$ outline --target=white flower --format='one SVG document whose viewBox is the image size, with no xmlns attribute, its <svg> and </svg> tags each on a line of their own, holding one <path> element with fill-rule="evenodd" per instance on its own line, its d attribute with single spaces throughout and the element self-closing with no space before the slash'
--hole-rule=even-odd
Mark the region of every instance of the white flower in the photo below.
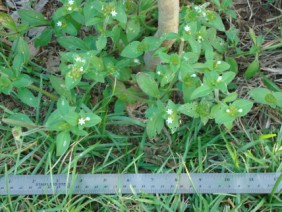
<svg viewBox="0 0 282 212">
<path fill-rule="evenodd" d="M 185 31 L 188 32 L 191 30 L 190 26 L 186 25 L 184 28 Z"/>
<path fill-rule="evenodd" d="M 117 13 L 114 9 L 111 13 L 111 14 L 114 18 L 117 14 Z"/>
<path fill-rule="evenodd" d="M 80 125 L 84 125 L 85 123 L 85 119 L 84 118 L 80 118 L 78 121 L 79 126 Z"/>
<path fill-rule="evenodd" d="M 156 74 L 161 75 L 161 72 L 159 71 L 156 72 L 158 73 Z"/>
<path fill-rule="evenodd" d="M 219 65 L 223 62 L 220 61 L 217 61 L 216 64 Z"/>
<path fill-rule="evenodd" d="M 198 76 L 194 73 L 195 74 L 193 74 L 190 76 L 194 78 Z"/>
<path fill-rule="evenodd" d="M 83 72 L 84 71 L 82 66 L 81 68 L 80 66 L 80 72 Z"/>
<path fill-rule="evenodd" d="M 221 76 L 220 75 L 217 79 L 217 82 L 220 82 L 221 81 L 223 77 Z"/>
<path fill-rule="evenodd" d="M 230 113 L 230 110 L 228 109 L 225 111 L 228 113 Z"/>
<path fill-rule="evenodd" d="M 74 1 L 73 0 L 69 0 L 68 3 L 69 5 L 73 5 L 74 3 Z"/>
<path fill-rule="evenodd" d="M 166 113 L 170 115 L 174 112 L 173 111 L 172 109 L 169 109 L 165 112 L 168 112 Z"/>
<path fill-rule="evenodd" d="M 67 10 L 70 11 L 72 10 L 72 7 L 68 7 Z"/>
<path fill-rule="evenodd" d="M 197 12 L 198 12 L 202 9 L 201 8 L 200 6 L 196 6 L 194 7 Z"/>
<path fill-rule="evenodd" d="M 166 120 L 167 122 L 167 124 L 171 124 L 173 121 L 174 120 L 170 117 Z"/>
<path fill-rule="evenodd" d="M 140 63 L 139 59 L 134 59 L 134 63 L 139 64 L 140 64 Z"/>
<path fill-rule="evenodd" d="M 205 17 L 206 17 L 206 12 L 202 12 L 202 16 Z"/>
<path fill-rule="evenodd" d="M 82 60 L 79 56 L 75 58 L 76 63 L 77 62 L 81 62 Z"/>
<path fill-rule="evenodd" d="M 243 112 L 243 109 L 239 108 L 241 109 L 238 109 L 238 112 L 241 113 Z"/>
<path fill-rule="evenodd" d="M 59 27 L 63 26 L 62 25 L 62 22 L 60 21 L 59 21 L 55 24 Z"/>
<path fill-rule="evenodd" d="M 200 34 L 198 37 L 198 42 L 199 42 L 202 43 L 200 42 L 204 39 L 203 38 Z"/>
<path fill-rule="evenodd" d="M 85 119 L 86 121 L 90 121 L 90 117 L 86 117 Z"/>
</svg>

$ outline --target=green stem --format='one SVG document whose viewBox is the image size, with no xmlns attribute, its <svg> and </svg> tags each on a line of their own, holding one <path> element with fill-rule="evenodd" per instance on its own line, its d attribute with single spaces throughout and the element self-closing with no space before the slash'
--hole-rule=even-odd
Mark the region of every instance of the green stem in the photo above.
<svg viewBox="0 0 282 212">
<path fill-rule="evenodd" d="M 59 98 L 59 97 L 44 90 L 39 88 L 38 87 L 33 85 L 29 85 L 28 88 L 39 92 L 45 95 L 51 99 L 54 100 L 58 100 Z"/>
</svg>

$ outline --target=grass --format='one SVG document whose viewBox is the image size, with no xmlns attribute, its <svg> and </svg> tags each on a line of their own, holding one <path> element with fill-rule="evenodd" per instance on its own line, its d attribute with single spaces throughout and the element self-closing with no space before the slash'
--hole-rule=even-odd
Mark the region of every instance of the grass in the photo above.
<svg viewBox="0 0 282 212">
<path fill-rule="evenodd" d="M 0 123 L 0 175 L 11 174 L 90 173 L 164 173 L 173 172 L 214 173 L 282 172 L 282 126 L 280 120 L 267 129 L 262 129 L 258 119 L 250 123 L 249 119 L 256 119 L 257 116 L 242 119 L 236 123 L 237 129 L 228 132 L 210 122 L 205 127 L 196 119 L 181 127 L 175 134 L 170 135 L 165 129 L 156 140 L 148 140 L 144 131 L 145 124 L 141 121 L 123 114 L 113 113 L 111 102 L 113 97 L 109 94 L 104 100 L 101 93 L 97 103 L 98 112 L 103 121 L 98 127 L 92 129 L 91 133 L 81 139 L 74 139 L 67 153 L 60 157 L 55 156 L 55 134 L 44 131 L 39 127 L 31 128 L 24 128 L 24 137 L 22 141 L 14 140 L 12 133 L 12 123 L 4 119 Z M 244 194 L 194 194 L 190 195 L 178 194 L 168 194 L 96 195 L 54 195 L 38 196 L 34 195 L 24 196 L 0 196 L 0 211 L 101 211 L 235 211 L 281 211 L 282 205 L 281 191 L 280 194 L 254 195 Z M 30 115 L 38 125 L 42 124 L 54 108 L 56 96 L 45 93 L 39 92 L 41 105 L 35 109 L 22 105 L 13 92 L 11 97 L 1 95 L 0 109 L 1 119 L 20 111 Z M 48 70 L 33 62 L 35 70 L 33 74 L 40 86 L 36 89 L 42 89 L 48 82 L 45 75 L 40 73 Z M 256 112 L 260 113 L 259 117 L 270 117 L 270 112 L 264 108 L 256 108 Z M 267 54 L 273 53 L 275 55 L 280 51 L 279 46 L 267 49 Z M 82 98 L 91 100 L 90 87 Z M 243 87 L 250 86 L 246 83 L 239 88 L 244 93 Z M 46 94 L 54 100 L 46 100 Z M 276 74 L 269 76 L 269 79 L 275 78 Z"/>
<path fill-rule="evenodd" d="M 106 131 L 100 135 L 98 130 L 85 138 L 75 141 L 66 155 L 59 158 L 55 157 L 53 139 L 50 135 L 42 132 L 26 136 L 23 142 L 16 142 L 12 139 L 9 128 L 1 126 L 0 174 L 15 174 L 64 173 L 135 173 L 148 172 L 152 173 L 183 172 L 187 169 L 189 172 L 200 173 L 223 172 L 231 173 L 236 172 L 240 173 L 251 172 L 282 172 L 281 158 L 282 126 L 275 137 L 266 139 L 259 138 L 260 135 L 253 132 L 237 133 L 226 132 L 216 127 L 202 127 L 196 119 L 188 125 L 182 127 L 176 135 L 172 136 L 173 145 L 170 145 L 163 132 L 159 140 L 154 142 L 148 141 L 142 132 L 133 136 L 127 135 L 122 136 Z M 267 195 L 230 194 L 206 195 L 197 194 L 189 195 L 154 195 L 150 194 L 126 195 L 116 194 L 118 195 L 86 195 L 26 196 L 0 197 L 0 210 L 5 211 L 37 211 L 41 210 L 50 211 L 97 211 L 185 211 L 189 210 L 206 211 L 262 211 L 279 210 L 282 206 L 282 200 L 279 194 Z M 122 116 L 116 120 L 120 125 L 120 120 L 127 124 L 131 120 L 122 120 Z"/>
</svg>

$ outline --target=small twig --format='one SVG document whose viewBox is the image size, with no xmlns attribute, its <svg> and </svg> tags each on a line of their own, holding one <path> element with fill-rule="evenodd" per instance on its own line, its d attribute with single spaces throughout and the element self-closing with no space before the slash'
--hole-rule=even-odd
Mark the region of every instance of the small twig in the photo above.
<svg viewBox="0 0 282 212">
<path fill-rule="evenodd" d="M 247 0 L 247 3 L 251 13 L 249 17 L 249 22 L 253 16 L 253 13 L 249 0 Z"/>
<path fill-rule="evenodd" d="M 168 140 L 169 140 L 169 146 L 171 146 L 173 142 L 171 137 L 166 128 L 165 126 L 163 129 L 163 130 L 165 134 L 166 135 Z"/>
</svg>

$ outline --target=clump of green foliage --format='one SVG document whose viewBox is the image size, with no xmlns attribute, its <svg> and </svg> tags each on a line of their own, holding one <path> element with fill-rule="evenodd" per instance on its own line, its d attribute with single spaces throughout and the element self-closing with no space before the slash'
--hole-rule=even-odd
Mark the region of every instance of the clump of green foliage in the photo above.
<svg viewBox="0 0 282 212">
<path fill-rule="evenodd" d="M 181 117 L 186 116 L 192 119 L 199 118 L 203 124 L 213 121 L 231 130 L 235 119 L 244 116 L 252 109 L 253 101 L 239 98 L 237 93 L 230 91 L 232 81 L 238 72 L 238 68 L 235 59 L 225 54 L 231 49 L 235 49 L 239 41 L 235 27 L 230 23 L 224 24 L 221 17 L 225 16 L 231 20 L 237 17 L 231 8 L 232 0 L 213 0 L 212 4 L 216 6 L 216 11 L 207 3 L 200 5 L 191 5 L 181 8 L 179 33 L 172 33 L 164 34 L 159 38 L 147 34 L 153 34 L 154 27 L 146 24 L 148 13 L 153 18 L 156 12 L 152 1 L 142 0 L 138 2 L 126 0 L 110 1 L 88 0 L 61 0 L 61 7 L 56 10 L 49 20 L 40 13 L 30 10 L 18 10 L 21 22 L 17 23 L 6 13 L 0 13 L 0 20 L 2 33 L 12 44 L 9 53 L 0 53 L 3 60 L 0 65 L 0 92 L 19 100 L 30 107 L 39 108 L 42 94 L 51 99 L 57 105 L 52 111 L 48 111 L 44 120 L 39 120 L 35 123 L 32 119 L 22 112 L 4 118 L 3 122 L 13 125 L 27 127 L 42 126 L 41 129 L 56 133 L 56 148 L 58 156 L 63 155 L 69 147 L 73 136 L 86 136 L 91 128 L 99 126 L 104 120 L 99 113 L 103 113 L 103 106 L 90 104 L 90 91 L 100 83 L 111 85 L 106 88 L 103 94 L 106 101 L 110 101 L 115 96 L 115 109 L 120 112 L 125 110 L 125 105 L 129 103 L 142 102 L 147 105 L 146 116 L 146 130 L 149 138 L 156 137 L 166 125 L 172 133 L 176 133 L 179 127 L 184 124 Z M 25 38 L 26 31 L 41 26 L 46 26 L 45 30 L 35 38 L 34 43 L 36 47 L 43 47 L 48 45 L 54 38 L 64 50 L 60 52 L 60 74 L 46 72 L 43 77 L 34 71 L 28 44 Z M 251 95 L 256 102 L 282 108 L 281 99 L 282 93 L 278 91 L 274 92 L 263 88 L 258 88 L 251 91 Z M 150 51 L 154 51 L 154 57 L 160 58 L 160 62 L 155 70 L 145 70 L 144 65 L 143 54 Z M 166 40 L 176 40 L 173 48 L 169 51 L 160 45 Z M 247 77 L 251 78 L 257 70 L 257 59 L 255 65 L 247 70 Z M 138 85 L 140 90 L 128 85 Z M 176 92 L 179 98 L 172 98 Z"/>
</svg>

